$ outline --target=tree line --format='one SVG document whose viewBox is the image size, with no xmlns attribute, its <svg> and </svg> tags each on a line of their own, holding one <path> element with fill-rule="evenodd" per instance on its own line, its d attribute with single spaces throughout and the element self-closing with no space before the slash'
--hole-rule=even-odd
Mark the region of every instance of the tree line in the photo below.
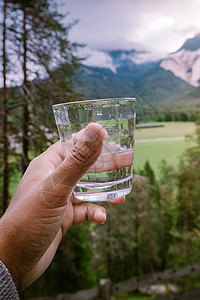
<svg viewBox="0 0 200 300">
<path fill-rule="evenodd" d="M 178 121 L 183 122 L 192 121 L 192 122 L 196 121 L 198 114 L 198 112 L 192 111 L 182 110 L 184 111 L 173 111 L 167 110 L 165 111 L 159 112 L 155 117 L 156 120 L 160 122 L 169 122 L 173 121 L 178 122 Z"/>
</svg>

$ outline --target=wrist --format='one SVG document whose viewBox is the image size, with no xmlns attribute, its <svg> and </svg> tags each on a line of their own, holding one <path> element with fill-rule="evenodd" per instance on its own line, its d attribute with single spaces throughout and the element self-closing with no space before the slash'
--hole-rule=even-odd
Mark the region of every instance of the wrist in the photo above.
<svg viewBox="0 0 200 300">
<path fill-rule="evenodd" d="M 0 299 L 19 299 L 17 290 L 11 275 L 9 271 L 5 265 L 0 261 Z"/>
<path fill-rule="evenodd" d="M 14 238 L 13 234 L 14 233 L 10 234 L 10 226 L 6 224 L 6 220 L 2 217 L 0 221 L 0 259 L 4 265 L 5 265 L 9 272 L 13 280 L 18 291 L 20 291 L 20 275 L 15 264 L 16 259 L 17 261 L 17 257 L 15 251 L 15 246 L 13 242 L 16 238 L 16 235 Z"/>
</svg>

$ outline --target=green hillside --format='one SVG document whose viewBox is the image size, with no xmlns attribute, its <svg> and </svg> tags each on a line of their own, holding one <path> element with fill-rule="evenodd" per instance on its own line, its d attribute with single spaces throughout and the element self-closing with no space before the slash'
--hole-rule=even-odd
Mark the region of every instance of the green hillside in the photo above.
<svg viewBox="0 0 200 300">
<path fill-rule="evenodd" d="M 173 106 L 174 99 L 178 98 L 180 99 L 184 98 L 187 94 L 196 89 L 192 87 L 184 81 L 174 76 L 172 72 L 163 69 L 159 67 L 159 63 L 147 63 L 149 64 L 144 64 L 139 67 L 134 64 L 126 64 L 118 68 L 114 74 L 110 69 L 89 67 L 83 66 L 79 75 L 76 76 L 75 90 L 83 94 L 85 98 L 91 99 L 109 97 L 121 97 L 125 96 L 134 97 L 138 99 L 144 99 L 152 103 L 157 106 L 162 105 L 166 102 L 170 103 Z"/>
</svg>

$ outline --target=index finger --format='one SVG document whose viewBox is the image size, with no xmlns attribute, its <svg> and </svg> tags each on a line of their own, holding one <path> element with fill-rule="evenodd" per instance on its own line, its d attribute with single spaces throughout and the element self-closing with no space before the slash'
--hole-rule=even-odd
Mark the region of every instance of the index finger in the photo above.
<svg viewBox="0 0 200 300">
<path fill-rule="evenodd" d="M 105 202 L 115 204 L 119 204 L 119 205 L 124 203 L 125 201 L 125 196 L 122 197 L 110 200 L 104 201 L 92 201 L 95 202 L 100 202 L 104 203 Z M 74 193 L 72 193 L 72 199 L 71 197 L 72 201 L 72 204 L 77 204 L 85 202 L 81 200 L 80 200 L 76 197 Z"/>
<path fill-rule="evenodd" d="M 60 140 L 58 141 L 54 144 L 49 147 L 44 153 L 48 154 L 50 151 L 57 154 L 57 156 L 58 154 L 63 161 L 65 157 L 64 158 L 64 154 L 61 142 Z"/>
<path fill-rule="evenodd" d="M 103 154 L 99 156 L 98 160 L 91 166 L 87 172 L 90 173 L 96 173 L 108 171 L 132 166 L 133 164 L 134 155 L 134 151 L 132 150 L 130 151 L 118 153 Z"/>
</svg>

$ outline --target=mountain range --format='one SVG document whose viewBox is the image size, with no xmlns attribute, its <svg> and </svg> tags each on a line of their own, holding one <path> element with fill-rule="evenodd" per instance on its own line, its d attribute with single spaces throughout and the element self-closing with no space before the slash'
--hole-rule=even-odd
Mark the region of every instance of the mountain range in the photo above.
<svg viewBox="0 0 200 300">
<path fill-rule="evenodd" d="M 200 77 L 200 34 L 195 37 L 187 40 L 184 44 L 179 50 L 174 53 L 170 54 L 167 58 L 162 60 L 160 64 L 161 67 L 172 72 L 174 75 L 182 79 L 186 82 L 195 87 L 199 87 Z"/>
<path fill-rule="evenodd" d="M 199 107 L 200 101 L 200 78 L 200 33 L 193 38 L 186 40 L 182 47 L 175 52 L 170 54 L 162 59 L 151 61 L 148 57 L 148 52 L 134 50 L 104 50 L 104 53 L 109 56 L 112 62 L 112 67 L 95 67 L 82 65 L 81 72 L 77 77 L 75 87 L 77 91 L 83 93 L 85 97 L 89 99 L 109 97 L 134 97 L 144 99 L 154 105 L 173 105 L 177 103 L 181 106 L 181 100 L 189 106 L 189 101 L 194 101 L 194 107 Z"/>
</svg>

